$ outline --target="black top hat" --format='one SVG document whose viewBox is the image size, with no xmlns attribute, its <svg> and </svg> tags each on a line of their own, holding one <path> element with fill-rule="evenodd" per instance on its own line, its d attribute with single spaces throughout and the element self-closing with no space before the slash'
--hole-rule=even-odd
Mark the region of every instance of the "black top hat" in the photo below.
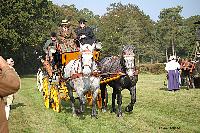
<svg viewBox="0 0 200 133">
<path fill-rule="evenodd" d="M 51 32 L 51 37 L 57 37 L 57 36 L 56 32 Z"/>
<path fill-rule="evenodd" d="M 79 23 L 83 23 L 87 22 L 84 18 L 80 18 Z"/>
</svg>

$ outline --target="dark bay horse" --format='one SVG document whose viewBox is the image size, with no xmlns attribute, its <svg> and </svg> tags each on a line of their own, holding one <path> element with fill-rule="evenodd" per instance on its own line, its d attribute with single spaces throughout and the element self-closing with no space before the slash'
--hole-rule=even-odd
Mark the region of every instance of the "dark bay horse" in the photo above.
<svg viewBox="0 0 200 133">
<path fill-rule="evenodd" d="M 106 85 L 108 85 L 113 88 L 112 99 L 112 107 L 111 112 L 116 112 L 115 103 L 116 98 L 117 100 L 118 107 L 117 111 L 117 115 L 118 117 L 122 116 L 122 107 L 121 109 L 122 101 L 122 96 L 121 92 L 123 89 L 127 89 L 130 91 L 131 99 L 131 100 L 127 107 L 126 105 L 125 111 L 130 112 L 133 110 L 133 107 L 136 101 L 136 84 L 138 80 L 138 76 L 135 63 L 135 55 L 134 53 L 135 49 L 133 46 L 129 45 L 128 45 L 123 48 L 123 49 L 120 57 L 115 56 L 109 57 L 107 57 L 101 60 L 99 64 L 102 75 L 105 75 L 101 77 L 104 78 L 105 78 L 111 75 L 108 74 L 115 74 L 122 73 L 118 79 L 110 81 L 111 82 L 101 83 L 100 85 L 102 100 L 102 110 L 105 111 L 106 109 L 106 105 L 104 101 L 105 100 L 105 96 L 107 89 L 106 90 Z"/>
</svg>

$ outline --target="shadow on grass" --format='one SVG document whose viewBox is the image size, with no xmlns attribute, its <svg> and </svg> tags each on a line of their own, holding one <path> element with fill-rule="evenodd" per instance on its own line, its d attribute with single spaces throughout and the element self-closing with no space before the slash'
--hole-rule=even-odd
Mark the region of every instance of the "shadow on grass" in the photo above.
<svg viewBox="0 0 200 133">
<path fill-rule="evenodd" d="M 165 87 L 160 88 L 159 90 L 167 91 L 169 90 Z"/>
<path fill-rule="evenodd" d="M 180 89 L 187 90 L 192 89 L 194 88 L 189 88 L 186 86 L 181 86 Z"/>
<path fill-rule="evenodd" d="M 80 120 L 85 120 L 86 116 L 90 116 L 92 118 L 91 116 L 92 112 L 92 106 L 90 106 L 86 104 L 85 108 L 85 112 L 83 113 L 77 113 L 77 114 L 77 116 L 78 116 Z M 62 112 L 72 114 L 72 110 L 70 100 L 64 101 L 66 100 L 62 100 L 61 103 L 62 108 Z M 112 105 L 107 105 L 106 112 L 104 113 L 108 113 L 116 115 L 117 118 L 117 112 L 115 112 L 111 113 L 111 111 Z M 134 112 L 134 108 L 133 111 L 129 112 L 126 112 L 125 109 L 126 106 L 122 106 L 122 115 L 124 114 L 129 115 L 133 113 Z M 75 106 L 76 112 L 79 112 L 78 111 L 80 107 L 79 102 L 79 100 L 78 99 L 75 99 Z M 101 109 L 100 110 L 97 106 L 97 117 L 99 117 L 99 112 L 102 112 Z M 116 111 L 117 109 L 117 104 L 116 106 Z"/>
<path fill-rule="evenodd" d="M 11 109 L 15 109 L 19 107 L 22 107 L 27 106 L 23 103 L 18 103 L 11 105 Z"/>
<path fill-rule="evenodd" d="M 77 115 L 80 120 L 85 120 L 86 116 L 90 116 L 92 118 L 91 116 L 92 112 L 92 106 L 88 105 L 87 103 L 85 107 L 85 112 L 83 113 L 79 113 L 80 106 L 79 99 L 77 98 L 75 98 L 75 107 Z M 72 111 L 71 104 L 70 100 L 61 100 L 61 104 L 62 108 L 61 110 L 62 112 L 72 114 Z M 108 104 L 106 110 L 105 114 L 106 113 L 109 113 L 110 114 L 116 115 L 117 118 L 117 109 L 118 105 L 116 103 L 115 109 L 116 107 L 116 112 L 113 112 L 111 113 L 112 105 L 110 104 Z M 129 115 L 134 113 L 134 108 L 133 106 L 133 111 L 130 112 L 126 112 L 125 109 L 125 107 L 129 104 L 123 106 L 122 104 L 122 115 L 125 114 L 125 115 Z M 102 110 L 98 108 L 98 106 L 96 106 L 97 108 L 97 117 L 99 117 L 99 112 L 102 112 Z"/>
<path fill-rule="evenodd" d="M 192 90 L 196 89 L 200 89 L 198 88 L 189 88 L 186 86 L 182 86 L 181 85 L 180 90 L 189 90 L 194 89 Z M 165 87 L 160 88 L 159 90 L 167 91 L 169 90 Z"/>
<path fill-rule="evenodd" d="M 186 86 L 180 86 L 182 87 L 179 89 L 190 90 L 200 89 L 200 88 L 189 88 Z"/>
<path fill-rule="evenodd" d="M 79 118 L 79 119 L 83 120 L 87 117 L 85 116 L 91 116 L 92 111 L 92 107 L 87 105 L 87 103 L 85 107 L 85 112 L 83 113 L 79 113 L 80 106 L 79 101 L 76 97 L 75 99 L 75 107 L 77 115 Z M 72 115 L 72 110 L 70 100 L 64 101 L 66 100 L 62 100 L 61 102 L 62 110 L 64 113 L 71 113 Z"/>
</svg>

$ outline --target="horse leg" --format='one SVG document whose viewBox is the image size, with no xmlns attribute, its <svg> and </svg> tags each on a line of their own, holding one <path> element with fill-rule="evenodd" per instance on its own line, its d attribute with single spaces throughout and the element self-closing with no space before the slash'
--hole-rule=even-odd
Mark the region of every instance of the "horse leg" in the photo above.
<svg viewBox="0 0 200 133">
<path fill-rule="evenodd" d="M 122 97 L 121 92 L 122 91 L 118 90 L 117 97 L 117 101 L 118 107 L 117 116 L 120 117 L 122 116 L 122 107 L 121 109 L 122 101 Z"/>
<path fill-rule="evenodd" d="M 194 79 L 192 75 L 190 73 L 189 77 L 190 81 L 190 88 L 195 88 L 194 83 Z"/>
<path fill-rule="evenodd" d="M 102 84 L 101 86 L 100 84 L 101 94 L 102 102 L 101 100 L 102 104 L 102 110 L 101 108 L 102 112 L 106 112 L 105 98 L 106 86 L 106 84 Z"/>
<path fill-rule="evenodd" d="M 116 94 L 116 90 L 113 89 L 112 98 L 112 104 L 111 113 L 116 112 L 115 104 Z"/>
<path fill-rule="evenodd" d="M 98 93 L 98 89 L 93 92 L 92 103 L 92 113 L 91 117 L 93 117 L 97 118 L 96 104 L 96 100 Z"/>
<path fill-rule="evenodd" d="M 86 100 L 84 96 L 84 93 L 82 91 L 80 94 L 79 92 L 79 96 L 80 106 L 80 111 L 81 113 L 85 112 L 85 106 Z"/>
<path fill-rule="evenodd" d="M 195 77 L 191 76 L 191 80 L 192 88 L 195 88 L 194 82 L 194 78 Z"/>
<path fill-rule="evenodd" d="M 186 77 L 187 89 L 188 91 L 190 87 L 190 80 L 188 74 Z"/>
<path fill-rule="evenodd" d="M 68 94 L 70 98 L 70 100 L 72 111 L 73 116 L 77 115 L 76 114 L 75 105 L 75 100 L 73 96 L 73 88 L 68 84 L 67 83 L 68 93 Z"/>
<path fill-rule="evenodd" d="M 131 98 L 131 102 L 129 104 L 125 109 L 126 112 L 131 112 L 133 109 L 133 107 L 136 101 L 136 85 L 132 86 L 134 87 L 131 87 L 129 91 L 130 91 Z"/>
</svg>

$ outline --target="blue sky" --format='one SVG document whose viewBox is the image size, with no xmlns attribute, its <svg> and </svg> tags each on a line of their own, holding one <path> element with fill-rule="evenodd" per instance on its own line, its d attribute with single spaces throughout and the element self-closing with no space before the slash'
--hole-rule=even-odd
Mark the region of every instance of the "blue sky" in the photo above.
<svg viewBox="0 0 200 133">
<path fill-rule="evenodd" d="M 161 9 L 166 8 L 174 7 L 178 5 L 183 6 L 182 16 L 185 18 L 196 15 L 200 15 L 200 0 L 52 0 L 53 3 L 59 5 L 64 5 L 62 4 L 69 5 L 74 4 L 78 10 L 79 9 L 87 8 L 90 10 L 95 14 L 102 15 L 105 13 L 106 13 L 106 8 L 112 3 L 116 3 L 121 2 L 122 4 L 126 4 L 131 3 L 136 5 L 139 6 L 140 10 L 143 10 L 145 14 L 149 15 L 151 18 L 152 19 L 156 21 L 157 20 Z"/>
</svg>

